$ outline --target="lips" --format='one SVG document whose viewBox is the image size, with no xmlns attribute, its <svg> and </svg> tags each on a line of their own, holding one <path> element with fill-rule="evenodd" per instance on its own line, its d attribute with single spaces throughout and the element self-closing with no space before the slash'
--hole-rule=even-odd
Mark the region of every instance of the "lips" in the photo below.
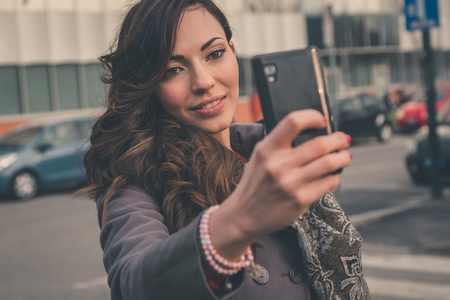
<svg viewBox="0 0 450 300">
<path fill-rule="evenodd" d="M 192 110 L 198 110 L 209 109 L 214 107 L 220 103 L 225 97 L 225 96 L 221 95 L 223 96 L 218 96 L 212 97 L 212 98 L 202 102 L 199 104 L 193 107 Z"/>
<path fill-rule="evenodd" d="M 224 95 L 220 95 L 222 96 L 216 96 L 204 101 L 190 109 L 200 116 L 205 117 L 212 117 L 217 115 L 221 113 L 225 108 L 226 98 L 228 98 Z"/>
</svg>

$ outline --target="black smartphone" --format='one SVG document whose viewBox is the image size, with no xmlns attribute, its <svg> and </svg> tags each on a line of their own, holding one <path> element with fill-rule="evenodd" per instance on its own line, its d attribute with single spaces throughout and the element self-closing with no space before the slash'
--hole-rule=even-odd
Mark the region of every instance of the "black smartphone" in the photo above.
<svg viewBox="0 0 450 300">
<path fill-rule="evenodd" d="M 295 138 L 292 145 L 296 146 L 316 136 L 331 134 L 335 129 L 324 78 L 323 69 L 321 63 L 318 49 L 314 47 L 309 47 L 305 49 L 259 55 L 252 58 L 252 65 L 256 81 L 257 88 L 261 103 L 266 131 L 270 132 L 276 125 L 280 121 L 289 113 L 296 110 L 309 109 L 313 109 L 317 110 L 323 114 L 327 121 L 326 129 L 311 129 L 303 131 L 300 135 Z M 334 174 L 342 172 L 342 168 L 332 172 Z"/>
<path fill-rule="evenodd" d="M 266 131 L 270 132 L 282 118 L 292 111 L 306 109 L 310 108 L 315 109 L 322 113 L 327 120 L 327 126 L 323 129 L 311 129 L 303 132 L 293 141 L 293 146 L 298 145 L 316 136 L 330 134 L 335 130 L 332 116 L 321 63 L 318 49 L 314 47 L 303 49 L 259 55 L 252 58 L 252 66 L 257 88 L 261 103 Z"/>
</svg>

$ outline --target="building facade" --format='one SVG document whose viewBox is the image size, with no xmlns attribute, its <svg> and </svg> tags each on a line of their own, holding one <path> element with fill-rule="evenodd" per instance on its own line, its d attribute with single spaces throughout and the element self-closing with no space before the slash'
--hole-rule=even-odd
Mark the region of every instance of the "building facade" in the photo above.
<svg viewBox="0 0 450 300">
<path fill-rule="evenodd" d="M 99 70 L 98 58 L 108 47 L 115 34 L 115 30 L 128 1 L 108 0 L 0 0 L 0 38 L 2 42 L 0 49 L 0 117 L 12 117 L 23 115 L 93 109 L 102 107 L 105 99 L 106 88 L 99 79 Z"/>
<path fill-rule="evenodd" d="M 406 32 L 402 0 L 217 0 L 218 5 L 224 9 L 234 30 L 234 40 L 236 45 L 241 73 L 240 78 L 240 93 L 243 99 L 255 93 L 250 62 L 251 57 L 257 54 L 294 49 L 314 45 L 321 49 L 327 79 L 336 93 L 345 93 L 353 89 L 370 88 L 382 94 L 393 85 L 420 85 L 421 79 L 420 61 L 422 45 L 420 32 Z M 106 95 L 106 88 L 99 79 L 100 69 L 97 58 L 108 49 L 125 10 L 134 0 L 0 0 L 0 38 L 2 42 L 0 49 L 0 119 L 38 114 L 103 108 Z M 450 1 L 439 0 L 441 26 L 431 31 L 436 64 L 436 78 L 440 81 L 450 81 Z"/>
<path fill-rule="evenodd" d="M 256 54 L 299 48 L 314 45 L 321 49 L 325 72 L 330 83 L 333 78 L 334 90 L 338 93 L 344 93 L 354 89 L 371 89 L 380 94 L 385 93 L 391 86 L 420 85 L 422 80 L 421 69 L 422 38 L 420 31 L 410 33 L 406 29 L 403 0 L 256 0 L 229 0 L 220 2 L 228 12 L 232 25 L 236 30 L 236 44 L 244 76 L 241 81 L 241 94 L 254 93 L 251 76 L 250 58 Z M 439 0 L 440 27 L 431 29 L 431 36 L 435 57 L 436 81 L 450 81 L 450 1 Z"/>
</svg>

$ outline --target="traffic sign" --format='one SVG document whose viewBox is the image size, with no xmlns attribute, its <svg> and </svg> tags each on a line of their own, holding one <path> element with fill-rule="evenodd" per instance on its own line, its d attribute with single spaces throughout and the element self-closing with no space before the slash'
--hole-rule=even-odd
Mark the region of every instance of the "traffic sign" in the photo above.
<svg viewBox="0 0 450 300">
<path fill-rule="evenodd" d="M 429 29 L 432 27 L 439 27 L 440 23 L 439 21 L 439 17 L 438 0 L 405 0 L 405 6 L 406 28 L 408 31 Z"/>
</svg>

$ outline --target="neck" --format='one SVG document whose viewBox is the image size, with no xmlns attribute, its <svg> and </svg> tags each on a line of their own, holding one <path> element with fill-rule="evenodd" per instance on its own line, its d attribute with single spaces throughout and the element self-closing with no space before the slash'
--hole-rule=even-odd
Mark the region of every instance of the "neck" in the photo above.
<svg viewBox="0 0 450 300">
<path fill-rule="evenodd" d="M 217 133 L 211 134 L 212 137 L 219 141 L 222 145 L 231 150 L 230 137 L 230 133 L 229 128 L 227 128 Z"/>
</svg>

